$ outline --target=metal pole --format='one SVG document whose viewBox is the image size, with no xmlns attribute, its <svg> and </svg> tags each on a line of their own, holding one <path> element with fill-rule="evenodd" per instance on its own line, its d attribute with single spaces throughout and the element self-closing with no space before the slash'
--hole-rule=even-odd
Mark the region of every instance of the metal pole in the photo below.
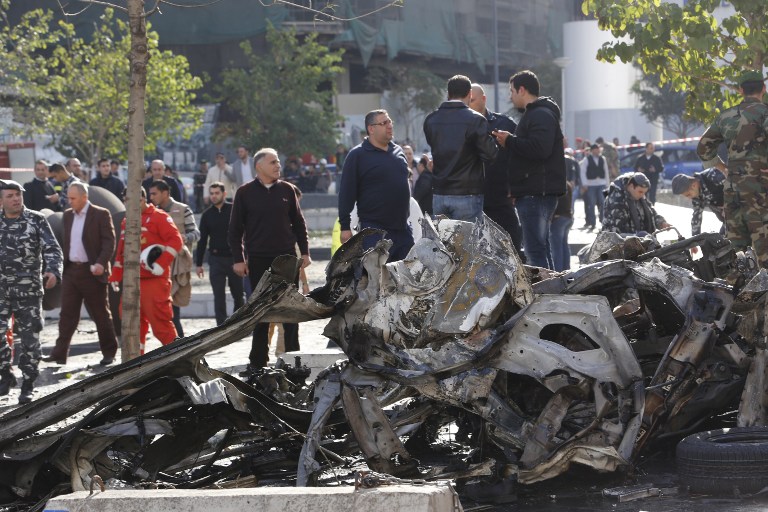
<svg viewBox="0 0 768 512">
<path fill-rule="evenodd" d="M 494 111 L 499 113 L 499 58 L 498 35 L 498 23 L 497 0 L 493 0 L 493 29 L 494 51 L 494 70 L 493 74 L 494 88 Z"/>
</svg>

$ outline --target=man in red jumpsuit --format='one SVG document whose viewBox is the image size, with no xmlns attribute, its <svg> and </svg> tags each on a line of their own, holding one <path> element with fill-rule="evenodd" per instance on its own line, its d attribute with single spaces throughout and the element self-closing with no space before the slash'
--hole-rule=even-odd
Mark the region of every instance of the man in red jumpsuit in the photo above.
<svg viewBox="0 0 768 512">
<path fill-rule="evenodd" d="M 141 225 L 141 249 L 143 254 L 146 248 L 155 245 L 162 246 L 162 254 L 147 266 L 144 261 L 140 267 L 140 340 L 141 354 L 144 353 L 146 338 L 150 325 L 154 335 L 164 345 L 171 343 L 178 336 L 172 320 L 172 308 L 170 270 L 171 264 L 183 245 L 183 240 L 171 217 L 163 211 L 147 204 L 145 191 L 141 189 L 140 205 L 142 214 Z M 118 246 L 116 260 L 110 282 L 122 282 L 123 272 L 125 221 L 123 220 L 120 240 Z"/>
</svg>

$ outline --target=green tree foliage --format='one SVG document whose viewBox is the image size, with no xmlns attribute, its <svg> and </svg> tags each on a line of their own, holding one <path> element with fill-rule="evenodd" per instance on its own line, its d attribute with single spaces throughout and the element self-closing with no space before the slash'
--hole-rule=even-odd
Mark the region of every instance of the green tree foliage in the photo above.
<svg viewBox="0 0 768 512">
<path fill-rule="evenodd" d="M 425 69 L 409 67 L 395 64 L 386 68 L 380 67 L 374 67 L 370 68 L 366 77 L 366 81 L 371 87 L 388 92 L 388 102 L 387 107 L 392 116 L 404 124 L 404 133 L 400 133 L 397 137 L 406 140 L 411 140 L 411 128 L 415 121 L 422 120 L 425 114 L 437 108 L 445 95 L 445 80 Z"/>
<path fill-rule="evenodd" d="M 47 96 L 44 89 L 48 74 L 48 60 L 45 54 L 46 49 L 57 42 L 61 36 L 60 32 L 49 30 L 52 20 L 52 12 L 36 9 L 26 12 L 18 24 L 11 25 L 7 15 L 11 0 L 0 0 L 0 64 L 0 97 L 3 106 L 17 105 L 20 111 L 35 112 L 44 106 Z M 15 127 L 25 135 L 31 135 L 35 130 L 26 130 L 25 116 L 19 116 Z"/>
<path fill-rule="evenodd" d="M 761 70 L 768 62 L 768 36 L 765 0 L 729 0 L 736 13 L 718 22 L 714 15 L 715 9 L 721 5 L 721 0 L 689 0 L 682 6 L 661 0 L 635 0 L 631 2 L 616 2 L 612 0 L 585 0 L 582 5 L 583 13 L 595 15 L 601 29 L 609 31 L 618 41 L 604 44 L 598 52 L 597 58 L 612 62 L 618 59 L 626 63 L 636 59 L 645 73 L 658 75 L 661 85 L 669 84 L 673 90 L 686 92 L 686 110 L 692 118 L 705 122 L 712 120 L 719 112 L 719 108 L 729 108 L 740 101 L 735 79 L 745 70 Z"/>
<path fill-rule="evenodd" d="M 105 9 L 88 40 L 76 36 L 73 25 L 63 22 L 53 25 L 50 13 L 34 12 L 25 15 L 22 25 L 31 30 L 34 22 L 39 24 L 37 29 L 45 31 L 45 39 L 9 56 L 16 73 L 15 97 L 11 97 L 15 120 L 28 131 L 51 134 L 56 149 L 63 154 L 74 154 L 93 164 L 100 158 L 107 157 L 125 159 L 127 155 L 127 132 L 130 77 L 130 36 L 127 23 L 115 17 L 112 9 Z M 194 91 L 202 87 L 201 79 L 191 75 L 186 58 L 158 49 L 158 34 L 150 31 L 148 45 L 150 64 L 147 70 L 147 92 L 144 149 L 153 152 L 158 140 L 190 135 L 202 122 L 202 109 L 191 104 L 195 97 Z M 32 90 L 18 94 L 25 84 L 33 84 Z"/>
<path fill-rule="evenodd" d="M 300 155 L 304 153 L 325 154 L 336 145 L 336 124 L 340 119 L 333 105 L 333 98 L 336 92 L 335 79 L 342 70 L 340 63 L 343 50 L 332 51 L 317 42 L 315 34 L 311 34 L 302 41 L 298 39 L 294 30 L 279 31 L 270 25 L 267 31 L 268 53 L 264 55 L 256 54 L 247 40 L 240 45 L 248 60 L 248 67 L 243 69 L 229 68 L 222 73 L 220 84 L 215 87 L 218 98 L 232 114 L 232 121 L 219 123 L 217 138 L 234 138 L 251 148 L 272 147 L 289 155 Z"/>
<path fill-rule="evenodd" d="M 658 75 L 646 75 L 645 79 L 636 81 L 631 90 L 640 98 L 642 115 L 651 123 L 659 121 L 678 137 L 683 138 L 688 137 L 700 124 L 688 115 L 685 106 L 686 93 L 674 90 L 669 82 L 661 85 Z"/>
</svg>

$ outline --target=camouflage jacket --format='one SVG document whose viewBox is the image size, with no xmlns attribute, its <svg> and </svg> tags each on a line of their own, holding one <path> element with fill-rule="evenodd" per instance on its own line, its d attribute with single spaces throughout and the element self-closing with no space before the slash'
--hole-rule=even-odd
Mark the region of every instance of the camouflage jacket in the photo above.
<svg viewBox="0 0 768 512">
<path fill-rule="evenodd" d="M 60 184 L 61 187 L 59 201 L 61 211 L 63 211 L 70 207 L 68 198 L 67 194 L 69 186 L 74 182 L 81 182 L 78 178 L 73 175 L 69 175 L 71 176 L 64 182 Z"/>
<path fill-rule="evenodd" d="M 63 261 L 62 251 L 45 217 L 38 212 L 24 208 L 18 218 L 10 219 L 0 212 L 0 295 L 11 294 L 16 297 L 42 296 L 43 292 L 42 273 L 49 272 L 61 280 Z"/>
<path fill-rule="evenodd" d="M 602 154 L 605 158 L 612 178 L 616 177 L 618 175 L 619 167 L 619 155 L 616 146 L 612 143 L 606 141 L 602 143 Z"/>
<path fill-rule="evenodd" d="M 656 231 L 662 224 L 666 223 L 665 219 L 657 213 L 651 204 L 647 199 L 633 200 L 626 190 L 626 186 L 630 178 L 626 176 L 620 176 L 609 186 L 603 209 L 602 231 L 609 231 L 624 234 L 628 233 L 633 234 L 642 231 L 649 233 Z"/>
<path fill-rule="evenodd" d="M 722 142 L 726 143 L 728 151 L 729 169 L 729 174 L 748 174 L 750 170 L 759 171 L 753 168 L 751 162 L 755 162 L 763 168 L 768 168 L 768 106 L 757 99 L 747 96 L 740 104 L 721 113 L 714 122 L 705 132 L 700 139 L 697 149 L 697 154 L 703 162 L 705 167 L 713 167 L 723 163 L 717 153 L 718 147 Z"/>
<path fill-rule="evenodd" d="M 725 177 L 717 168 L 711 168 L 693 175 L 699 179 L 700 187 L 699 196 L 692 200 L 693 208 L 693 212 L 691 225 L 692 229 L 692 235 L 697 235 L 701 233 L 702 215 L 705 207 L 709 207 L 715 214 L 720 221 L 724 223 L 724 201 L 723 184 Z"/>
</svg>

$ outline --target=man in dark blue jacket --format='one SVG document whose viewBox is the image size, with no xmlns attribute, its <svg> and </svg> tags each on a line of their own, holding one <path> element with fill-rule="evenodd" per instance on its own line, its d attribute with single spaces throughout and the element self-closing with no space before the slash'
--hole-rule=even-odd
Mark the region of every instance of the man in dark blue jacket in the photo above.
<svg viewBox="0 0 768 512">
<path fill-rule="evenodd" d="M 424 122 L 424 132 L 433 156 L 433 215 L 445 215 L 455 220 L 474 221 L 480 218 L 483 212 L 484 174 L 484 162 L 491 162 L 495 160 L 498 148 L 490 134 L 488 123 L 484 116 L 468 107 L 471 97 L 471 81 L 466 76 L 457 75 L 448 80 L 448 101 L 442 103 L 439 108 L 428 115 Z"/>
<path fill-rule="evenodd" d="M 563 137 L 560 127 L 560 108 L 550 97 L 539 97 L 540 84 L 537 77 L 533 72 L 526 70 L 517 73 L 510 78 L 511 101 L 519 110 L 525 110 L 514 134 L 501 129 L 493 132 L 499 144 L 511 153 L 511 194 L 514 198 L 522 229 L 525 254 L 529 264 L 550 269 L 554 267 L 549 241 L 549 233 L 552 219 L 558 200 L 566 191 L 566 184 Z"/>
<path fill-rule="evenodd" d="M 385 230 L 387 238 L 393 241 L 389 256 L 389 261 L 403 260 L 414 243 L 411 228 L 408 224 L 410 197 L 410 190 L 408 178 L 409 166 L 402 148 L 392 142 L 393 136 L 393 124 L 386 110 L 373 110 L 366 115 L 365 122 L 368 135 L 362 143 L 350 150 L 344 162 L 339 197 L 338 209 L 342 243 L 347 241 L 352 235 L 350 223 L 350 214 L 356 203 L 361 228 L 371 227 Z M 366 249 L 374 246 L 379 239 L 371 235 L 363 241 Z"/>
<path fill-rule="evenodd" d="M 486 165 L 483 210 L 487 216 L 502 227 L 510 236 L 517 251 L 522 255 L 522 235 L 519 221 L 510 192 L 509 180 L 510 164 L 510 155 L 506 149 L 500 148 L 497 157 L 494 162 Z M 516 123 L 509 117 L 503 114 L 492 112 L 487 109 L 487 99 L 483 87 L 479 84 L 472 84 L 472 96 L 469 104 L 470 108 L 481 114 L 487 119 L 490 131 L 497 130 L 515 131 Z"/>
</svg>

